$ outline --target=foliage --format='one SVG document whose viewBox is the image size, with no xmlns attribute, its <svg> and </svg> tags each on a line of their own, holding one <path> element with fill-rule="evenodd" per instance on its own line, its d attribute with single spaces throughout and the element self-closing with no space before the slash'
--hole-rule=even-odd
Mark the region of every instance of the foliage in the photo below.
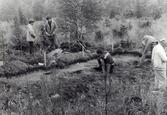
<svg viewBox="0 0 167 115">
<path fill-rule="evenodd" d="M 71 33 L 75 33 L 76 36 L 75 36 L 78 40 L 80 35 L 79 36 L 80 31 L 82 33 L 84 27 L 89 28 L 93 26 L 99 19 L 100 21 L 101 13 L 101 9 L 100 5 L 97 1 L 89 0 L 81 0 L 83 1 L 74 0 L 68 1 L 70 0 L 61 0 L 60 3 L 61 8 L 60 11 L 60 16 L 64 19 L 66 24 L 69 26 L 69 30 Z"/>
<path fill-rule="evenodd" d="M 58 76 L 55 70 L 51 75 L 50 81 L 46 75 L 41 76 L 41 80 L 37 82 L 28 82 L 22 86 L 16 84 L 6 83 L 1 82 L 0 89 L 2 93 L 0 95 L 1 103 L 7 100 L 10 103 L 4 103 L 2 107 L 6 107 L 6 111 L 18 113 L 28 114 L 29 113 L 33 115 L 36 114 L 44 115 L 47 114 L 51 115 L 57 114 L 61 114 L 65 113 L 69 115 L 103 115 L 105 110 L 105 95 L 106 95 L 104 91 L 105 87 L 104 82 L 104 78 L 101 73 L 92 69 L 73 73 L 63 73 Z M 120 58 L 118 55 L 114 71 L 112 75 L 112 84 L 110 88 L 110 92 L 108 96 L 108 114 L 120 115 L 121 114 L 131 114 L 136 113 L 137 115 L 141 113 L 142 115 L 152 113 L 152 109 L 155 103 L 159 109 L 160 107 L 160 98 L 157 102 L 154 98 L 157 94 L 153 94 L 149 88 L 152 82 L 153 74 L 150 68 L 150 63 L 144 64 L 140 67 L 136 67 L 133 59 L 128 61 Z M 156 98 L 158 100 L 158 95 Z"/>
<path fill-rule="evenodd" d="M 101 31 L 97 31 L 96 33 L 95 31 L 95 40 L 98 41 L 102 41 L 104 38 L 103 33 Z"/>
<path fill-rule="evenodd" d="M 19 48 L 21 50 L 22 45 L 26 44 L 25 43 L 25 39 L 26 41 L 25 36 L 26 35 L 24 29 L 22 28 L 21 27 L 20 21 L 18 17 L 15 17 L 14 19 L 14 23 L 12 31 L 12 35 L 10 40 L 9 43 L 10 43 L 9 47 L 14 48 Z"/>
</svg>

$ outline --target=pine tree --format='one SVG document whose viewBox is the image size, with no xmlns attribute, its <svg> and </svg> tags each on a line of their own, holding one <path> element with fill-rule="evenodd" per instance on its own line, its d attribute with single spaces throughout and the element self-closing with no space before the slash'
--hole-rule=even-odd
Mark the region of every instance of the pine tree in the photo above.
<svg viewBox="0 0 167 115">
<path fill-rule="evenodd" d="M 82 30 L 84 27 L 89 28 L 93 27 L 96 23 L 99 19 L 100 20 L 102 14 L 100 5 L 97 1 L 93 0 L 79 0 L 81 1 L 75 0 L 60 0 L 60 15 L 65 21 L 70 28 L 70 32 L 76 35 L 73 36 L 78 39 L 80 38 L 80 31 L 82 32 Z"/>
</svg>

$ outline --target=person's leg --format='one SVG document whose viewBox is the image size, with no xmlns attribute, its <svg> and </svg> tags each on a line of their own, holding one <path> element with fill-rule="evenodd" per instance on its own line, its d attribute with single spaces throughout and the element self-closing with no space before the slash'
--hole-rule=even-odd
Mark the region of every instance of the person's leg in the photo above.
<svg viewBox="0 0 167 115">
<path fill-rule="evenodd" d="M 33 53 L 32 52 L 32 46 L 31 48 L 32 42 L 31 41 L 27 42 L 29 43 L 29 54 Z"/>
<path fill-rule="evenodd" d="M 42 36 L 41 45 L 41 49 L 44 50 L 46 49 L 46 37 L 44 36 Z"/>
<path fill-rule="evenodd" d="M 29 42 L 30 46 L 30 54 L 33 54 L 34 46 L 33 42 L 31 42 L 33 41 Z"/>
<path fill-rule="evenodd" d="M 166 69 L 162 70 L 156 70 L 155 68 L 154 72 L 155 70 L 155 89 L 164 89 L 166 87 L 166 83 L 165 85 L 166 81 Z"/>
<path fill-rule="evenodd" d="M 97 59 L 99 67 L 98 66 L 98 70 L 102 71 L 102 66 L 101 59 Z"/>
<path fill-rule="evenodd" d="M 166 70 L 165 68 L 162 72 L 161 70 L 161 74 L 163 79 L 159 79 L 159 88 L 163 90 L 167 89 L 166 88 Z"/>
<path fill-rule="evenodd" d="M 111 64 L 110 73 L 113 73 L 114 66 L 112 65 Z"/>
<path fill-rule="evenodd" d="M 51 44 L 51 50 L 54 50 L 55 48 L 55 36 L 51 36 L 51 40 L 50 38 Z"/>
<path fill-rule="evenodd" d="M 156 70 L 154 70 L 155 74 L 155 81 L 154 88 L 157 89 L 159 88 L 159 82 L 157 77 L 157 73 Z"/>
</svg>

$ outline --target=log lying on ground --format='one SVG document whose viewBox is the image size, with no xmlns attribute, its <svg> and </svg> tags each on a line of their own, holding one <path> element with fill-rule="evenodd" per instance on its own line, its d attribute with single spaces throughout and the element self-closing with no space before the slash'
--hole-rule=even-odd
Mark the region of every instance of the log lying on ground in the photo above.
<svg viewBox="0 0 167 115">
<path fill-rule="evenodd" d="M 84 56 L 82 52 L 77 52 L 79 53 L 66 53 L 60 56 L 57 62 L 59 62 L 58 65 L 58 67 L 60 63 L 64 63 L 62 64 L 67 65 L 73 64 L 79 62 L 84 62 L 91 59 L 95 59 L 96 58 L 96 54 L 89 53 L 85 53 Z"/>
<path fill-rule="evenodd" d="M 136 50 L 131 50 L 125 49 L 125 50 L 122 48 L 118 48 L 114 50 L 115 51 L 110 53 L 113 55 L 124 55 L 124 54 L 137 56 L 141 57 L 142 55 L 140 51 Z"/>
<path fill-rule="evenodd" d="M 31 57 L 32 56 L 27 56 L 26 54 L 22 57 L 17 55 L 13 55 L 9 62 L 8 62 L 4 65 L 0 67 L 0 77 L 5 76 L 14 76 L 22 74 L 29 72 L 31 72 L 39 70 L 43 70 L 50 69 L 55 67 L 60 68 L 62 68 L 71 64 L 77 63 L 80 62 L 84 62 L 89 60 L 94 59 L 96 58 L 96 54 L 95 54 L 91 52 L 84 53 L 84 55 L 83 56 L 83 52 L 73 53 L 65 52 L 67 53 L 62 53 L 56 61 L 57 62 L 53 64 L 48 66 L 49 67 L 40 66 L 36 63 L 38 63 L 43 60 L 43 55 L 41 54 L 36 55 Z M 138 51 L 134 51 L 136 50 L 130 51 L 121 49 L 117 49 L 118 50 L 114 50 L 116 51 L 111 54 L 114 55 L 124 55 L 129 54 L 127 55 L 141 56 L 141 53 Z"/>
<path fill-rule="evenodd" d="M 29 62 L 25 61 L 26 59 L 21 60 L 17 58 L 14 61 L 14 57 L 11 61 L 6 62 L 5 65 L 1 66 L 0 69 L 0 77 L 5 76 L 5 77 L 9 77 L 18 75 L 39 70 L 43 70 L 50 69 L 55 67 L 62 68 L 71 64 L 75 64 L 74 63 L 87 61 L 95 58 L 96 56 L 95 54 L 89 53 L 85 53 L 84 57 L 82 53 L 83 52 L 80 52 L 76 53 L 64 53 L 60 56 L 56 62 L 58 62 L 47 67 L 36 65 L 38 64 L 31 65 L 31 64 L 30 60 Z M 19 60 L 16 60 L 17 59 Z"/>
</svg>

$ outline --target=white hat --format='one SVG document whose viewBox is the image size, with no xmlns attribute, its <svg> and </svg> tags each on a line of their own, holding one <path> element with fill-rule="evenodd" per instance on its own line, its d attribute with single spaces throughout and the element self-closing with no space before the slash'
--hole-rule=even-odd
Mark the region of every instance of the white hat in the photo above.
<svg viewBox="0 0 167 115">
<path fill-rule="evenodd" d="M 146 40 L 149 39 L 155 39 L 153 36 L 149 35 L 145 35 L 142 39 L 142 44 L 145 45 L 146 44 Z"/>
<path fill-rule="evenodd" d="M 144 39 L 149 38 L 154 39 L 156 38 L 150 35 L 146 35 L 142 38 Z"/>
</svg>

